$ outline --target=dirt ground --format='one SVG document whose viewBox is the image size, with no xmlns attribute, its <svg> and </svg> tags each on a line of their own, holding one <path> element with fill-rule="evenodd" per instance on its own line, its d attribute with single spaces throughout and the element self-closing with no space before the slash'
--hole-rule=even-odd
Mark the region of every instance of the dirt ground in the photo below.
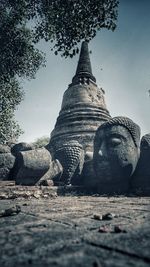
<svg viewBox="0 0 150 267">
<path fill-rule="evenodd" d="M 0 186 L 0 266 L 7 267 L 35 266 L 82 267 L 118 267 L 127 266 L 146 267 L 150 266 L 150 198 L 142 197 L 127 197 L 123 196 L 117 197 L 108 197 L 95 195 L 89 196 L 77 195 L 76 192 L 62 194 L 58 194 L 58 189 L 54 187 L 32 187 Z"/>
</svg>

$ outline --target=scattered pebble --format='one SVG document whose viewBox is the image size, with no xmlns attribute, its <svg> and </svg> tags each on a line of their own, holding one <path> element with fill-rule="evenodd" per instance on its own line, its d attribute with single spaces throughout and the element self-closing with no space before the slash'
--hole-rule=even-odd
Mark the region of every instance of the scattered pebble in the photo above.
<svg viewBox="0 0 150 267">
<path fill-rule="evenodd" d="M 100 214 L 95 214 L 93 215 L 93 219 L 98 220 L 112 220 L 114 218 L 119 217 L 115 214 L 113 213 L 107 213 L 102 215 Z"/>
<path fill-rule="evenodd" d="M 27 203 L 23 203 L 22 206 L 28 206 L 28 204 Z"/>
<path fill-rule="evenodd" d="M 127 233 L 127 230 L 123 229 L 122 226 L 116 225 L 115 225 L 113 229 L 109 226 L 108 225 L 104 225 L 100 227 L 98 231 L 98 232 L 103 233 Z"/>
<path fill-rule="evenodd" d="M 127 231 L 120 226 L 119 225 L 115 225 L 114 228 L 114 232 L 117 233 L 127 233 Z"/>
<path fill-rule="evenodd" d="M 40 196 L 39 192 L 34 192 L 33 196 L 38 199 L 40 198 Z"/>
<path fill-rule="evenodd" d="M 48 198 L 49 197 L 48 194 L 44 194 L 43 197 L 44 198 Z"/>
<path fill-rule="evenodd" d="M 46 186 L 53 186 L 54 184 L 52 180 L 49 179 L 45 180 L 47 179 L 39 181 L 39 185 Z"/>
<path fill-rule="evenodd" d="M 105 226 L 101 226 L 98 231 L 98 232 L 103 233 L 107 233 L 111 232 L 110 229 L 109 227 L 108 229 L 108 227 L 104 225 Z"/>
<path fill-rule="evenodd" d="M 107 213 L 103 215 L 102 216 L 102 220 L 111 220 L 116 217 L 118 217 L 113 213 Z"/>
<path fill-rule="evenodd" d="M 12 207 L 8 209 L 2 210 L 0 213 L 0 217 L 4 217 L 16 215 L 21 212 L 21 207 L 18 205 L 14 206 L 16 207 Z"/>
<path fill-rule="evenodd" d="M 93 219 L 98 220 L 102 220 L 102 215 L 98 214 L 94 214 L 93 217 Z"/>
<path fill-rule="evenodd" d="M 101 267 L 101 265 L 99 261 L 97 260 L 96 259 L 93 263 L 93 267 Z"/>
</svg>

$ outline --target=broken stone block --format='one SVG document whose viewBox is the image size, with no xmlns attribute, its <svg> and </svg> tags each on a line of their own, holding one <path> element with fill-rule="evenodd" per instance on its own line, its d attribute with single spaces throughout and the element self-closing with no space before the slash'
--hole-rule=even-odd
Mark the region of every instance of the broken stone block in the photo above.
<svg viewBox="0 0 150 267">
<path fill-rule="evenodd" d="M 31 145 L 25 142 L 22 142 L 18 143 L 13 146 L 12 145 L 11 152 L 15 157 L 17 156 L 19 152 L 24 151 L 32 150 L 33 149 Z"/>
<path fill-rule="evenodd" d="M 57 183 L 58 183 L 63 172 L 63 168 L 59 161 L 56 159 L 57 160 L 53 160 L 50 164 L 49 170 L 48 170 L 45 174 L 40 180 L 38 183 L 38 185 L 44 185 L 46 186 L 57 185 Z"/>
<path fill-rule="evenodd" d="M 10 179 L 10 172 L 12 169 L 14 165 L 15 161 L 15 157 L 10 153 L 0 153 L 0 180 L 6 180 Z"/>
<path fill-rule="evenodd" d="M 40 148 L 42 149 L 38 149 L 27 151 L 23 151 L 18 154 L 15 165 L 15 171 L 14 169 L 16 184 L 25 185 L 35 185 L 43 176 L 49 169 L 51 160 L 51 156 L 48 150 L 44 148 Z"/>
</svg>

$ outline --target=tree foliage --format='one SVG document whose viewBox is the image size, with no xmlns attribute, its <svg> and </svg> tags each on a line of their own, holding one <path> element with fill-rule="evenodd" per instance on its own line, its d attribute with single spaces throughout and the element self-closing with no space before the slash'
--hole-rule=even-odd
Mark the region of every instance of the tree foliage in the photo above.
<svg viewBox="0 0 150 267">
<path fill-rule="evenodd" d="M 34 6 L 35 14 L 33 11 L 32 16 L 38 15 L 36 17 L 37 21 L 35 29 L 35 40 L 38 41 L 41 37 L 48 41 L 54 42 L 53 48 L 56 55 L 59 51 L 63 57 L 72 56 L 79 52 L 78 43 L 82 40 L 86 40 L 88 41 L 95 37 L 98 30 L 105 28 L 113 31 L 116 27 L 118 0 L 58 0 L 40 0 L 34 1 Z"/>
<path fill-rule="evenodd" d="M 81 40 L 85 40 L 89 41 L 96 36 L 97 31 L 104 28 L 113 31 L 116 27 L 117 18 L 118 12 L 118 8 L 119 0 L 51 0 L 1 0 L 2 5 L 12 19 L 13 17 L 13 23 L 18 23 L 25 26 L 28 21 L 34 21 L 30 25 L 32 28 L 32 35 L 34 43 L 35 43 L 42 39 L 46 41 L 50 41 L 52 50 L 54 50 L 55 54 L 61 53 L 61 55 L 66 57 L 75 55 L 79 51 L 78 44 Z"/>
<path fill-rule="evenodd" d="M 27 26 L 27 18 L 23 8 L 26 1 L 19 0 L 21 1 L 12 1 L 4 0 L 6 1 L 1 0 L 0 5 L 0 63 L 1 61 L 0 68 L 0 76 L 6 80 L 13 77 L 17 75 L 17 76 L 27 78 L 34 78 L 35 74 L 41 65 L 43 61 L 43 56 L 41 52 L 37 49 L 35 47 L 33 43 L 33 35 L 31 30 Z"/>
<path fill-rule="evenodd" d="M 20 131 L 14 119 L 14 112 L 18 105 L 22 99 L 22 92 L 18 78 L 34 78 L 37 71 L 42 64 L 44 64 L 44 59 L 43 54 L 34 46 L 42 39 L 49 42 L 51 50 L 53 50 L 56 55 L 59 53 L 65 57 L 72 57 L 79 52 L 78 44 L 81 40 L 85 40 L 89 41 L 94 38 L 98 30 L 105 28 L 109 30 L 114 30 L 116 26 L 118 2 L 118 0 L 35 0 L 0 0 L 0 86 L 0 91 L 1 95 L 0 102 L 1 119 L 0 124 L 0 142 L 9 142 L 13 136 L 18 136 Z"/>
<path fill-rule="evenodd" d="M 20 103 L 23 98 L 23 94 L 18 78 L 34 78 L 36 72 L 43 62 L 43 55 L 34 47 L 33 40 L 32 32 L 26 27 L 27 19 L 22 11 L 22 5 L 19 5 L 19 1 L 12 1 L 12 6 L 10 1 L 4 0 L 6 1 L 1 0 L 0 3 L 0 63 L 1 61 L 0 68 L 0 143 L 10 143 L 16 141 L 20 134 L 21 134 L 21 130 L 18 124 L 15 120 L 14 116 L 14 112 Z M 17 7 L 13 4 L 18 2 Z"/>
<path fill-rule="evenodd" d="M 23 92 L 20 87 L 18 83 L 15 79 L 16 78 L 12 78 L 12 79 L 6 82 L 6 81 L 0 83 L 0 144 L 9 144 L 13 143 L 17 141 L 17 139 L 22 132 L 18 124 L 15 120 L 14 115 L 14 111 L 23 98 Z"/>
</svg>

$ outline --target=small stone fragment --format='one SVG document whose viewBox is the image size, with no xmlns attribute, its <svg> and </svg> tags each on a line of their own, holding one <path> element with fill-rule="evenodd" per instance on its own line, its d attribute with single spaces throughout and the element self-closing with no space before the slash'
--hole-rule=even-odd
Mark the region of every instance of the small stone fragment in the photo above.
<svg viewBox="0 0 150 267">
<path fill-rule="evenodd" d="M 27 203 L 23 203 L 22 206 L 28 206 L 28 204 Z"/>
<path fill-rule="evenodd" d="M 100 262 L 96 259 L 93 263 L 93 267 L 101 267 L 101 266 Z"/>
<path fill-rule="evenodd" d="M 0 213 L 0 217 L 4 217 L 16 215 L 21 212 L 21 207 L 19 205 L 15 205 L 17 206 L 8 209 L 2 210 Z"/>
<path fill-rule="evenodd" d="M 98 214 L 94 214 L 93 217 L 93 219 L 98 220 L 102 220 L 102 215 Z"/>
<path fill-rule="evenodd" d="M 101 226 L 98 231 L 98 232 L 103 233 L 107 233 L 111 232 L 109 228 L 108 227 L 104 225 L 105 226 Z"/>
<path fill-rule="evenodd" d="M 114 232 L 117 233 L 127 233 L 127 231 L 120 226 L 119 225 L 115 225 L 114 228 Z"/>
<path fill-rule="evenodd" d="M 103 215 L 102 216 L 102 220 L 111 220 L 117 216 L 113 213 L 107 213 Z"/>
<path fill-rule="evenodd" d="M 44 198 L 48 198 L 49 197 L 48 194 L 44 194 L 43 196 Z"/>
<path fill-rule="evenodd" d="M 53 186 L 54 184 L 52 180 L 45 180 L 47 179 L 39 181 L 39 185 L 46 186 Z"/>
<path fill-rule="evenodd" d="M 40 196 L 39 192 L 34 192 L 33 196 L 38 199 L 40 198 Z"/>
</svg>

